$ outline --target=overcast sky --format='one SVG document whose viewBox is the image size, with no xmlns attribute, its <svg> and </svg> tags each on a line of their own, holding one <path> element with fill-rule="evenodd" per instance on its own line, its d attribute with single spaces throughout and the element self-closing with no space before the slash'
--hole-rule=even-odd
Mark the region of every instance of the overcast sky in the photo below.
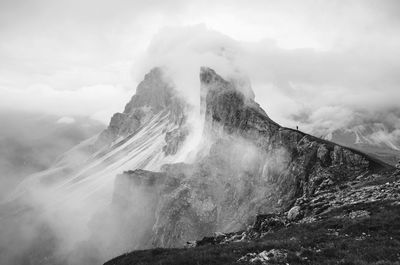
<svg viewBox="0 0 400 265">
<path fill-rule="evenodd" d="M 384 119 L 388 117 L 393 126 L 399 123 L 400 81 L 400 2 L 380 0 L 372 1 L 285 1 L 229 0 L 213 1 L 167 0 L 128 1 L 116 0 L 108 1 L 0 0 L 0 111 L 15 110 L 42 112 L 65 116 L 85 115 L 107 122 L 113 112 L 120 111 L 135 91 L 135 87 L 148 69 L 159 64 L 172 64 L 181 69 L 188 65 L 195 67 L 200 63 L 222 69 L 230 64 L 250 78 L 257 100 L 272 118 L 286 126 L 293 126 L 299 123 L 307 130 L 332 128 L 344 126 L 366 117 Z"/>
</svg>

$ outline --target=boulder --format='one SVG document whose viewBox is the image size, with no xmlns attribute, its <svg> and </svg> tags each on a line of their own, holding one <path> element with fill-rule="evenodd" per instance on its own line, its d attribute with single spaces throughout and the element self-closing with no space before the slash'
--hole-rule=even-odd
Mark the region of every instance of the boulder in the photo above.
<svg viewBox="0 0 400 265">
<path fill-rule="evenodd" d="M 287 215 L 287 219 L 291 221 L 293 221 L 299 219 L 301 215 L 301 210 L 300 206 L 296 206 L 292 207 L 288 212 Z"/>
</svg>

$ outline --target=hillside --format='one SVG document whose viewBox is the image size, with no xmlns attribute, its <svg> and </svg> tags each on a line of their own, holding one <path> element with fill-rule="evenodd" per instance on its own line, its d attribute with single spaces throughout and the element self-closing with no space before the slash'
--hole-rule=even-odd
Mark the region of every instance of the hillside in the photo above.
<svg viewBox="0 0 400 265">
<path fill-rule="evenodd" d="M 217 264 L 248 263 L 257 258 L 267 265 L 267 258 L 263 261 L 260 255 L 279 255 L 282 259 L 271 262 L 281 263 L 290 262 L 319 264 L 322 260 L 330 261 L 323 251 L 332 252 L 331 260 L 337 262 L 337 254 L 347 258 L 355 258 L 351 252 L 336 253 L 334 244 L 345 239 L 338 235 L 346 235 L 352 226 L 359 227 L 354 232 L 377 230 L 376 240 L 383 240 L 379 234 L 394 230 L 393 236 L 398 237 L 398 226 L 393 222 L 398 216 L 388 217 L 390 211 L 398 212 L 399 186 L 395 169 L 389 165 L 359 151 L 351 149 L 290 129 L 282 127 L 268 117 L 255 101 L 251 93 L 245 93 L 238 83 L 225 80 L 211 69 L 202 68 L 200 75 L 204 116 L 203 146 L 195 163 L 168 164 L 162 167 L 160 172 L 138 170 L 128 171 L 117 177 L 117 182 L 124 184 L 115 186 L 113 206 L 122 213 L 130 210 L 138 192 L 146 194 L 147 216 L 147 234 L 143 239 L 147 247 L 183 247 L 189 240 L 190 249 L 158 249 L 133 252 L 112 260 L 105 264 Z M 348 242 L 350 248 L 360 242 L 353 233 Z M 391 251 L 399 245 L 386 243 L 382 245 L 385 251 Z M 338 234 L 334 242 L 326 233 Z M 314 239 L 322 237 L 320 249 Z M 364 249 L 366 256 L 372 244 Z M 273 248 L 276 254 L 266 253 Z M 331 244 L 330 251 L 324 244 Z"/>
<path fill-rule="evenodd" d="M 150 264 L 269 264 L 391 264 L 399 264 L 400 234 L 400 210 L 399 199 L 400 185 L 399 181 L 393 182 L 393 178 L 388 178 L 388 184 L 371 185 L 356 189 L 351 188 L 341 191 L 341 196 L 348 196 L 352 198 L 340 206 L 328 207 L 320 213 L 312 216 L 304 215 L 296 220 L 289 220 L 283 215 L 268 215 L 258 216 L 256 222 L 246 230 L 202 239 L 186 248 L 165 249 L 161 248 L 146 250 L 136 251 L 122 255 L 105 263 L 105 265 Z M 370 191 L 369 199 L 358 194 L 362 190 Z M 397 197 L 384 196 L 386 191 L 397 195 Z M 352 197 L 349 193 L 357 194 L 357 198 Z M 315 210 L 319 211 L 323 208 L 317 206 Z M 314 207 L 317 203 L 308 205 Z M 318 197 L 313 200 L 318 202 Z M 324 205 L 325 201 L 320 205 Z"/>
</svg>

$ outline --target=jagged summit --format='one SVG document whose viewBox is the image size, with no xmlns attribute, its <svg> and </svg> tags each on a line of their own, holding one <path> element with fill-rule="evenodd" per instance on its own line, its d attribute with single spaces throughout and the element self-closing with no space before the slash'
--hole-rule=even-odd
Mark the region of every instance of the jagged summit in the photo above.
<svg viewBox="0 0 400 265">
<path fill-rule="evenodd" d="M 220 76 L 212 69 L 208 67 L 202 66 L 200 69 L 200 80 L 202 84 L 220 83 L 225 85 L 228 87 L 229 87 L 230 83 L 226 81 Z"/>
<path fill-rule="evenodd" d="M 206 122 L 215 122 L 223 126 L 225 129 L 230 130 L 238 129 L 242 130 L 249 126 L 263 126 L 269 130 L 270 129 L 276 130 L 280 127 L 277 123 L 270 119 L 263 109 L 254 100 L 254 94 L 252 93 L 251 86 L 249 89 L 246 82 L 240 82 L 236 80 L 226 81 L 213 70 L 203 66 L 200 71 L 200 78 L 202 93 L 202 100 L 205 106 Z M 248 92 L 250 89 L 251 93 Z"/>
<path fill-rule="evenodd" d="M 232 89 L 240 91 L 245 97 L 245 99 L 250 99 L 254 101 L 255 95 L 251 87 L 249 79 L 238 72 L 231 75 L 229 79 L 225 80 L 212 69 L 208 67 L 202 66 L 200 69 L 200 74 L 201 90 L 207 90 L 207 85 L 212 84 L 219 84 L 218 88 L 214 87 L 214 89 L 228 89 Z M 207 91 L 201 91 L 206 95 Z"/>
<path fill-rule="evenodd" d="M 149 107 L 156 113 L 169 107 L 172 101 L 175 94 L 172 85 L 165 81 L 164 73 L 162 69 L 158 67 L 151 69 L 151 71 L 145 75 L 144 80 L 140 82 L 136 90 L 135 96 L 134 94 L 131 99 L 126 105 L 123 113 L 127 114 L 131 114 L 135 109 L 142 107 Z"/>
<path fill-rule="evenodd" d="M 157 114 L 163 113 L 163 115 L 168 115 L 168 119 L 173 123 L 180 125 L 184 122 L 186 103 L 179 97 L 172 84 L 166 81 L 162 68 L 156 67 L 146 74 L 143 81 L 140 82 L 136 90 L 136 93 L 126 105 L 123 113 L 115 113 L 111 119 L 108 128 L 101 134 L 99 139 L 100 145 L 109 143 L 120 137 L 125 137 L 135 133 L 144 125 Z"/>
</svg>

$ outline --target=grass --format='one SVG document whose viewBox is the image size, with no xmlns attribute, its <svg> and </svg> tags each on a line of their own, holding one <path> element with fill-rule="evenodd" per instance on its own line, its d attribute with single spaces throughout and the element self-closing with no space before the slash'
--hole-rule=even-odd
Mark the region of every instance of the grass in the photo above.
<svg viewBox="0 0 400 265">
<path fill-rule="evenodd" d="M 105 263 L 109 265 L 154 264 L 164 265 L 195 264 L 247 264 L 243 262 L 237 262 L 239 258 L 248 253 L 258 253 L 265 250 L 278 249 L 287 252 L 287 259 L 282 263 L 269 263 L 273 264 L 336 264 L 359 265 L 364 264 L 385 265 L 400 265 L 400 206 L 394 205 L 390 202 L 363 203 L 339 208 L 324 215 L 320 221 L 306 224 L 294 224 L 287 227 L 270 233 L 262 238 L 255 241 L 216 245 L 208 245 L 187 249 L 154 249 L 130 252 Z M 366 218 L 352 219 L 343 215 L 355 210 L 367 210 L 371 216 Z"/>
</svg>

